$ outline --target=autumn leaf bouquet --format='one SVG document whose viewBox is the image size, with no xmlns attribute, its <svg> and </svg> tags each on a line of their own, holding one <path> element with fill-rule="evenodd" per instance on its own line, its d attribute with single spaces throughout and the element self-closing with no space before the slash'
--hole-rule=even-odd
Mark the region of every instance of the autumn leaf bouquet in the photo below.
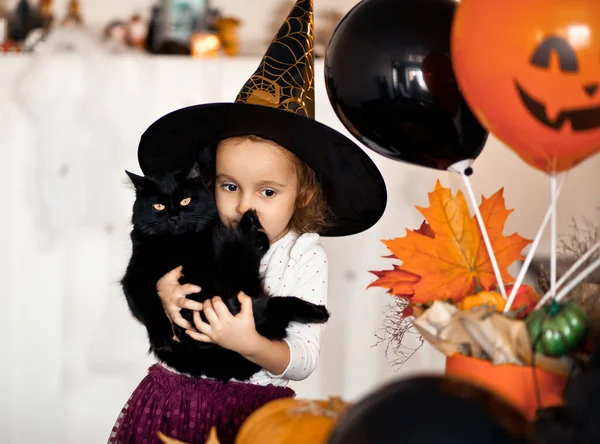
<svg viewBox="0 0 600 444">
<path fill-rule="evenodd" d="M 452 197 L 452 190 L 442 187 L 438 180 L 434 191 L 429 194 L 430 208 L 416 207 L 425 219 L 419 230 L 408 230 L 405 237 L 384 241 L 394 258 L 402 261 L 402 266 L 394 265 L 392 270 L 372 272 L 379 278 L 369 286 L 386 287 L 391 295 L 410 301 L 402 316 L 410 316 L 438 300 L 472 306 L 478 303 L 477 298 L 485 298 L 492 294 L 474 296 L 482 291 L 492 291 L 496 289 L 496 281 L 490 258 L 483 244 L 482 235 L 475 218 L 471 216 L 465 199 L 461 192 Z M 484 198 L 480 207 L 503 279 L 508 283 L 513 280 L 507 270 L 514 261 L 523 259 L 522 251 L 530 242 L 519 235 L 503 236 L 503 229 L 511 210 L 506 210 L 502 189 L 488 199 Z M 535 298 L 530 288 L 526 287 L 527 298 Z"/>
<path fill-rule="evenodd" d="M 572 303 L 548 304 L 537 310 L 541 298 L 529 285 L 520 285 L 512 298 L 508 298 L 516 281 L 507 270 L 516 261 L 524 259 L 522 252 L 531 242 L 518 234 L 504 235 L 505 224 L 512 211 L 506 208 L 502 188 L 488 199 L 483 196 L 479 210 L 495 259 L 495 264 L 488 253 L 480 225 L 471 212 L 461 191 L 454 195 L 438 181 L 433 192 L 429 193 L 429 208 L 416 207 L 425 220 L 418 230 L 407 230 L 404 237 L 383 241 L 392 254 L 388 258 L 401 261 L 390 269 L 371 272 L 378 277 L 369 287 L 385 287 L 390 295 L 401 300 L 403 309 L 396 315 L 401 319 L 411 319 L 411 324 L 425 340 L 447 356 L 446 371 L 496 386 L 508 383 L 515 398 L 522 400 L 524 391 L 536 397 L 531 381 L 532 369 L 538 372 L 536 384 L 543 380 L 552 387 L 548 402 L 558 401 L 572 363 L 566 351 L 580 344 L 585 338 L 587 327 L 585 314 Z M 522 383 L 517 382 L 520 372 L 527 371 Z M 502 276 L 500 285 L 496 276 Z"/>
</svg>

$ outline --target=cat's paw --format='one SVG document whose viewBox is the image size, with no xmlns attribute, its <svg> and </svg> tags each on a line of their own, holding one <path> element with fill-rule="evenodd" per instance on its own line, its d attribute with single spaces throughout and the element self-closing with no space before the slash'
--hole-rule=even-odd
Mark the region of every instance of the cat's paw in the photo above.
<svg viewBox="0 0 600 444">
<path fill-rule="evenodd" d="M 329 320 L 330 314 L 325 305 L 319 305 L 308 302 L 296 297 L 275 297 L 270 299 L 268 303 L 270 312 L 270 316 L 275 316 L 276 318 L 287 319 L 290 321 L 305 323 L 324 323 Z"/>
<path fill-rule="evenodd" d="M 270 242 L 266 233 L 262 232 L 256 232 L 254 235 L 254 244 L 257 249 L 260 253 L 262 255 L 263 255 L 269 250 L 270 246 Z"/>
<path fill-rule="evenodd" d="M 246 237 L 250 239 L 253 245 L 262 256 L 267 252 L 270 247 L 270 243 L 267 235 L 260 229 L 262 228 L 257 214 L 254 210 L 248 210 L 243 216 L 240 222 L 239 227 L 241 231 Z"/>
<path fill-rule="evenodd" d="M 258 216 L 255 210 L 248 210 L 243 216 L 239 224 L 239 228 L 242 233 L 246 234 L 259 231 L 261 226 Z"/>
<path fill-rule="evenodd" d="M 308 321 L 316 323 L 324 323 L 328 321 L 330 317 L 330 313 L 324 305 L 315 305 L 313 309 L 312 314 L 308 316 Z"/>
</svg>

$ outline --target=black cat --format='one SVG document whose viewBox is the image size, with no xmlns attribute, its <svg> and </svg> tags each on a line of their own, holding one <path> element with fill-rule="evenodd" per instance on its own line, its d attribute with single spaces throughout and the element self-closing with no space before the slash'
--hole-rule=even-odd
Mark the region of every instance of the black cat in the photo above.
<svg viewBox="0 0 600 444">
<path fill-rule="evenodd" d="M 240 290 L 252 298 L 255 322 L 258 333 L 270 339 L 283 339 L 286 335 L 286 329 L 291 321 L 306 323 L 325 323 L 330 316 L 324 306 L 310 303 L 295 297 L 271 297 L 265 292 L 259 270 L 260 260 L 269 247 L 268 237 L 261 229 L 257 214 L 249 210 L 241 220 L 237 229 L 227 228 L 220 222 L 213 196 L 198 164 L 192 168 L 161 177 L 143 177 L 127 172 L 136 190 L 136 200 L 133 208 L 132 256 L 121 283 L 132 315 L 147 327 L 151 351 L 164 363 L 182 373 L 197 377 L 205 376 L 223 380 L 247 380 L 261 368 L 236 353 L 218 346 L 193 340 L 180 327 L 171 324 L 166 315 L 156 290 L 156 282 L 170 270 L 182 265 L 184 277 L 179 282 L 196 284 L 202 289 L 200 293 L 187 296 L 191 299 L 201 302 L 218 294 L 235 316 L 241 310 L 237 296 Z M 183 309 L 182 314 L 187 320 L 192 321 L 191 311 Z M 173 340 L 174 332 L 179 341 Z"/>
</svg>

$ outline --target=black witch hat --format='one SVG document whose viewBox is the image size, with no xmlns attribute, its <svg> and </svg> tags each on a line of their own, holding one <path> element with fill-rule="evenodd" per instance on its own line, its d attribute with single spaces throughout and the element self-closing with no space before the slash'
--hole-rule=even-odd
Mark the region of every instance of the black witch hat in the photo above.
<svg viewBox="0 0 600 444">
<path fill-rule="evenodd" d="M 273 141 L 292 152 L 314 169 L 321 183 L 327 203 L 333 215 L 331 227 L 319 234 L 326 236 L 344 236 L 361 232 L 373 226 L 381 217 L 385 209 L 387 197 L 384 181 L 378 169 L 362 149 L 349 139 L 331 128 L 316 121 L 314 113 L 314 61 L 313 46 L 314 32 L 312 0 L 297 0 L 287 19 L 270 45 L 258 68 L 243 87 L 234 102 L 205 104 L 184 108 L 165 115 L 149 127 L 141 138 L 138 155 L 141 168 L 145 175 L 163 174 L 188 167 L 198 157 L 200 150 L 227 138 L 253 134 Z"/>
</svg>

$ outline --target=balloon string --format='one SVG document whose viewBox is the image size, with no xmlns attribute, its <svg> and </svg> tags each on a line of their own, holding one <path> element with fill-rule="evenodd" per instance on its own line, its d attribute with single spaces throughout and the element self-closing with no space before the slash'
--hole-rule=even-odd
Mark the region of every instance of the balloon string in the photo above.
<svg viewBox="0 0 600 444">
<path fill-rule="evenodd" d="M 516 297 L 518 290 L 522 283 L 529 268 L 547 225 L 550 219 L 553 209 L 556 204 L 556 201 L 552 201 L 546 212 L 543 220 L 533 241 L 515 282 L 513 286 L 507 302 L 503 311 L 504 313 L 508 313 Z M 566 174 L 561 177 L 556 196 L 556 200 L 560 195 L 566 178 Z"/>
<path fill-rule="evenodd" d="M 553 173 L 550 177 L 551 203 L 551 207 L 553 210 L 551 213 L 551 277 L 550 275 L 551 286 L 550 290 L 553 298 L 557 297 L 556 296 L 557 272 L 557 207 L 556 203 L 557 197 L 557 176 Z"/>
<path fill-rule="evenodd" d="M 600 241 L 595 244 L 583 255 L 570 267 L 560 279 L 557 283 L 557 290 L 561 287 L 572 274 L 580 267 L 598 250 L 600 250 Z M 536 309 L 542 306 L 552 295 L 550 289 L 543 297 L 540 301 L 536 307 Z M 562 291 L 558 294 L 562 295 Z M 581 273 L 585 273 L 585 269 L 584 271 Z M 580 281 L 576 282 L 579 283 Z"/>
<path fill-rule="evenodd" d="M 492 246 L 482 217 L 469 179 L 465 172 L 460 172 L 461 175 L 464 181 L 468 195 L 473 207 L 486 248 L 490 259 L 500 292 L 504 299 L 507 299 L 505 288 Z"/>
<path fill-rule="evenodd" d="M 531 350 L 532 356 L 532 371 L 533 383 L 535 392 L 537 409 L 535 410 L 540 410 L 542 407 L 542 402 L 539 381 L 537 373 L 536 360 L 536 353 L 535 349 L 542 336 L 541 331 L 537 336 L 535 340 L 532 344 Z"/>
<path fill-rule="evenodd" d="M 539 331 L 535 338 L 530 338 L 531 342 L 531 349 L 532 357 L 531 362 L 533 382 L 536 400 L 537 410 L 538 411 L 543 408 L 541 392 L 537 372 L 536 358 L 537 354 L 536 349 L 539 343 L 543 337 L 544 331 Z M 540 325 L 544 325 L 545 323 L 551 316 L 549 312 L 546 312 L 540 324 Z"/>
<path fill-rule="evenodd" d="M 537 374 L 536 357 L 537 354 L 535 348 L 536 350 L 537 345 L 542 338 L 543 332 L 539 332 L 537 336 L 531 347 L 532 359 L 532 364 L 531 364 L 534 389 L 536 401 L 537 411 L 541 410 L 543 408 L 541 392 L 539 383 L 539 379 Z M 541 323 L 542 325 L 551 315 L 547 314 L 546 315 Z M 568 377 L 571 378 L 573 373 L 573 368 L 572 366 Z"/>
</svg>

